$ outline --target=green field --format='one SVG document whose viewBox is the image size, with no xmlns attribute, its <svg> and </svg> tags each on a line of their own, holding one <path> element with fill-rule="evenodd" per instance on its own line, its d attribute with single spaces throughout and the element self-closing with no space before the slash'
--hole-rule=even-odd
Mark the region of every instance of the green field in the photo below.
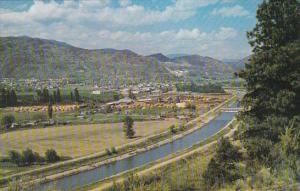
<svg viewBox="0 0 300 191">
<path fill-rule="evenodd" d="M 77 157 L 86 155 L 105 150 L 106 148 L 110 148 L 113 146 L 119 146 L 133 141 L 139 138 L 158 133 L 168 130 L 169 126 L 176 123 L 176 119 L 166 119 L 168 120 L 156 121 L 135 122 L 134 128 L 136 132 L 136 139 L 127 139 L 123 132 L 123 123 L 103 124 L 77 125 L 73 125 L 65 126 L 34 129 L 30 129 L 5 133 L 0 135 L 0 148 L 2 156 L 7 155 L 9 150 L 15 149 L 20 151 L 28 147 L 37 152 L 43 155 L 48 148 L 54 148 L 60 155 L 73 157 Z"/>
</svg>

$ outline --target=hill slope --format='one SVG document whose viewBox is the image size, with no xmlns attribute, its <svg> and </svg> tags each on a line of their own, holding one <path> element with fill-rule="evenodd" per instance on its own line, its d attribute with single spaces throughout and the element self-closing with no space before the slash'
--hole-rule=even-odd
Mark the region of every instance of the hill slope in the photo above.
<svg viewBox="0 0 300 191">
<path fill-rule="evenodd" d="M 50 40 L 26 37 L 0 37 L 0 77 L 29 78 L 47 79 L 50 78 L 60 78 L 64 77 L 78 79 L 83 79 L 91 81 L 96 80 L 105 83 L 114 84 L 130 82 L 158 80 L 163 81 L 169 79 L 170 73 L 153 57 L 150 58 L 139 55 L 129 50 L 102 49 L 92 50 L 77 48 L 66 43 Z"/>
<path fill-rule="evenodd" d="M 232 79 L 235 70 L 231 65 L 223 63 L 222 61 L 209 57 L 205 57 L 198 55 L 186 55 L 182 56 L 179 56 L 172 58 L 170 62 L 165 63 L 167 68 L 174 71 L 181 71 L 185 72 L 188 76 L 189 77 L 200 82 L 202 81 L 205 82 L 205 80 L 222 81 Z"/>
<path fill-rule="evenodd" d="M 161 53 L 156 53 L 158 54 L 153 54 L 146 57 L 153 58 L 154 58 L 161 62 L 166 62 L 171 61 L 171 59 Z"/>
<path fill-rule="evenodd" d="M 48 79 L 69 78 L 82 81 L 94 82 L 95 81 L 103 85 L 114 85 L 127 84 L 152 81 L 160 82 L 173 81 L 176 76 L 183 79 L 187 77 L 200 82 L 215 80 L 220 82 L 232 79 L 234 73 L 238 68 L 234 64 L 226 63 L 210 57 L 205 57 L 197 55 L 178 55 L 171 58 L 159 53 L 147 56 L 143 56 L 129 50 L 103 49 L 99 49 L 91 50 L 75 47 L 66 43 L 52 40 L 26 37 L 0 37 L 0 78 L 12 78 L 22 79 L 35 78 L 43 80 Z"/>
</svg>

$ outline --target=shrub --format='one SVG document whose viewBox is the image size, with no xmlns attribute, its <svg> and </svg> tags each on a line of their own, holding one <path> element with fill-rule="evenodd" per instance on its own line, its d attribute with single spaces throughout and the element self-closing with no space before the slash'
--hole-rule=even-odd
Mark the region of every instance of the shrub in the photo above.
<svg viewBox="0 0 300 191">
<path fill-rule="evenodd" d="M 179 130 L 182 131 L 183 131 L 187 128 L 186 127 L 183 123 L 182 126 L 181 124 Z"/>
<path fill-rule="evenodd" d="M 196 105 L 192 103 L 188 103 L 186 106 L 187 109 L 196 110 Z"/>
<path fill-rule="evenodd" d="M 28 148 L 22 152 L 22 156 L 25 164 L 30 165 L 35 162 L 35 156 L 32 150 Z"/>
<path fill-rule="evenodd" d="M 106 154 L 108 155 L 112 155 L 111 151 L 107 148 L 106 149 Z"/>
<path fill-rule="evenodd" d="M 241 177 L 240 172 L 238 168 L 235 163 L 241 160 L 242 160 L 242 156 L 237 147 L 232 144 L 228 139 L 222 138 L 221 139 L 218 143 L 217 149 L 216 150 L 216 154 L 210 161 L 207 168 L 203 174 L 204 182 L 209 188 L 212 187 L 218 187 L 222 185 L 223 183 L 227 183 L 232 182 L 239 179 Z"/>
<path fill-rule="evenodd" d="M 114 147 L 111 148 L 111 153 L 113 154 L 117 154 L 117 149 Z"/>
<path fill-rule="evenodd" d="M 105 108 L 105 112 L 107 113 L 111 113 L 113 110 L 111 106 L 110 105 L 106 105 Z"/>
<path fill-rule="evenodd" d="M 36 113 L 32 116 L 32 120 L 38 121 L 42 121 L 47 120 L 47 115 L 43 113 Z"/>
<path fill-rule="evenodd" d="M 171 125 L 169 128 L 171 133 L 174 134 L 178 133 L 177 132 L 177 130 L 175 126 L 175 125 Z"/>
<path fill-rule="evenodd" d="M 4 127 L 4 128 L 8 129 L 7 128 L 11 127 L 12 123 L 14 123 L 16 120 L 14 116 L 15 115 L 9 114 L 8 115 L 4 115 L 1 120 L 1 125 L 5 126 Z"/>
<path fill-rule="evenodd" d="M 22 156 L 18 151 L 12 150 L 10 151 L 9 152 L 9 160 L 13 163 L 17 164 L 19 166 L 22 164 L 23 160 L 22 161 Z"/>
<path fill-rule="evenodd" d="M 54 149 L 48 149 L 45 154 L 45 157 L 46 161 L 51 163 L 56 162 L 60 160 L 60 157 L 59 157 Z"/>
<path fill-rule="evenodd" d="M 45 162 L 45 158 L 39 155 L 39 153 L 35 152 L 33 153 L 35 162 L 40 162 L 38 163 Z"/>
</svg>

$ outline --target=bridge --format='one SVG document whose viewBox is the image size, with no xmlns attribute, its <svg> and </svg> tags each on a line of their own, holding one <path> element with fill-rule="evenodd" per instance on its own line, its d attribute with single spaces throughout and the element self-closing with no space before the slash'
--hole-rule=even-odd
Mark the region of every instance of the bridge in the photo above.
<svg viewBox="0 0 300 191">
<path fill-rule="evenodd" d="M 236 107 L 238 108 L 221 108 L 221 111 L 226 112 L 237 112 L 242 111 L 242 108 L 240 107 Z"/>
</svg>

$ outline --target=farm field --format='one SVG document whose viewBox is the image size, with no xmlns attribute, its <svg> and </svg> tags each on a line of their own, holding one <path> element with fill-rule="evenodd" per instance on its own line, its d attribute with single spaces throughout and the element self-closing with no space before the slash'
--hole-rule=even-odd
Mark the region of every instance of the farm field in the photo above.
<svg viewBox="0 0 300 191">
<path fill-rule="evenodd" d="M 139 138 L 166 131 L 172 124 L 176 124 L 177 120 L 172 118 L 160 121 L 153 121 L 135 122 L 134 127 L 136 134 L 136 138 L 132 139 L 127 139 L 124 134 L 123 129 L 123 123 L 105 124 L 75 125 L 63 126 L 55 128 L 51 127 L 50 128 L 30 129 L 5 133 L 0 135 L 0 152 L 1 156 L 6 156 L 9 150 L 15 149 L 20 151 L 26 149 L 27 147 L 43 155 L 46 150 L 53 147 L 60 155 L 65 156 L 72 157 L 72 158 L 86 155 L 105 150 L 104 149 L 125 144 L 134 141 Z"/>
</svg>

